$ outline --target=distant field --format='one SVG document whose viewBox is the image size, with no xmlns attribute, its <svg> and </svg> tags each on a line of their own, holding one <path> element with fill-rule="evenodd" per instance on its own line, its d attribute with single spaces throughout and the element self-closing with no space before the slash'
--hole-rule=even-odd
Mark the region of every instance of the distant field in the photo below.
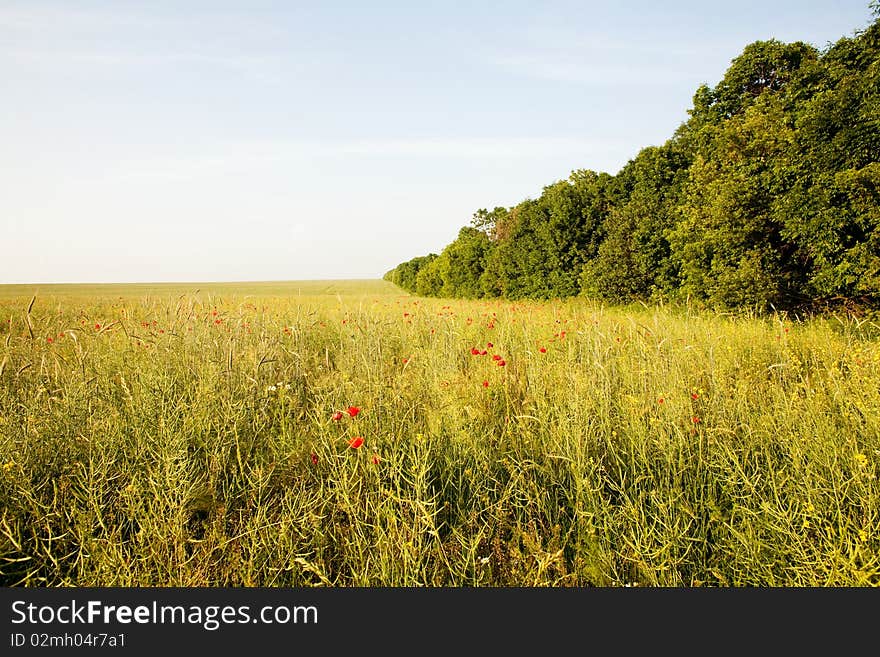
<svg viewBox="0 0 880 657">
<path fill-rule="evenodd" d="M 100 284 L 28 284 L 0 285 L 0 298 L 18 298 L 38 293 L 46 297 L 77 296 L 86 297 L 137 296 L 150 295 L 154 296 L 188 294 L 199 294 L 205 296 L 218 296 L 234 294 L 240 296 L 304 296 L 376 294 L 400 294 L 399 288 L 383 281 L 354 279 L 347 280 L 271 281 L 231 283 L 207 283 L 195 282 Z"/>
<path fill-rule="evenodd" d="M 806 321 L 784 316 L 757 318 L 713 315 L 659 307 L 608 308 L 579 298 L 560 302 L 466 301 L 416 298 L 383 281 L 296 281 L 234 284 L 36 285 L 0 286 L 0 584 L 19 586 L 347 586 L 351 585 L 552 586 L 879 586 L 880 571 L 880 326 L 843 315 Z"/>
</svg>

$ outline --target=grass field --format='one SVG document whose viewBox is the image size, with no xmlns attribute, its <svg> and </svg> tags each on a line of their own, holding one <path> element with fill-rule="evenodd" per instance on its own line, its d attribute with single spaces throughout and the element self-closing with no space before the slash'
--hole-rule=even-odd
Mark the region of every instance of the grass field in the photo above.
<svg viewBox="0 0 880 657">
<path fill-rule="evenodd" d="M 11 586 L 300 586 L 304 585 L 549 586 L 880 586 L 880 328 L 870 321 L 841 316 L 810 320 L 722 316 L 662 308 L 608 308 L 583 300 L 527 302 L 420 299 L 380 281 L 0 287 L 0 584 Z"/>
</svg>

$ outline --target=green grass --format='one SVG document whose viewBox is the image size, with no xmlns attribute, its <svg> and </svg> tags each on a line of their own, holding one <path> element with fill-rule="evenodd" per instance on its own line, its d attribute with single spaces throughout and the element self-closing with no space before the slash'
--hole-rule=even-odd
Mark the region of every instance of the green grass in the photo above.
<svg viewBox="0 0 880 657">
<path fill-rule="evenodd" d="M 272 283 L 0 287 L 0 584 L 36 586 L 300 586 L 304 585 L 551 586 L 877 586 L 880 582 L 880 351 L 876 324 L 842 316 L 806 321 L 699 314 L 671 308 L 608 308 L 582 300 L 548 303 L 413 298 L 381 280 Z M 331 418 L 351 405 L 362 409 L 356 417 Z M 355 450 L 347 442 L 358 435 L 365 443 Z"/>
</svg>

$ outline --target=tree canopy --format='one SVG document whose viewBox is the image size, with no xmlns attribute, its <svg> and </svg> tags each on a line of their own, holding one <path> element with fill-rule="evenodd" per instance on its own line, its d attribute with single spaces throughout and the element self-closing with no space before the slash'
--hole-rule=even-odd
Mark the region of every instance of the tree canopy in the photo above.
<svg viewBox="0 0 880 657">
<path fill-rule="evenodd" d="M 541 195 L 508 208 L 480 209 L 439 256 L 433 253 L 399 264 L 384 278 L 416 294 L 455 297 L 553 298 L 583 295 L 616 302 L 687 299 L 716 308 L 780 309 L 852 299 L 875 306 L 880 302 L 880 4 L 873 2 L 874 21 L 870 26 L 821 50 L 802 42 L 757 41 L 746 46 L 714 88 L 704 84 L 695 91 L 688 118 L 663 145 L 644 148 L 615 175 L 583 169 L 544 187 Z"/>
</svg>

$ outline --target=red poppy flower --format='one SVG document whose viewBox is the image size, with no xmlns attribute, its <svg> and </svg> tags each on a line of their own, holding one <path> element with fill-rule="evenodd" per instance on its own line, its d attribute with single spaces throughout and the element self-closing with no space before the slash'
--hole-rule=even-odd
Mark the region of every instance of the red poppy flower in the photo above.
<svg viewBox="0 0 880 657">
<path fill-rule="evenodd" d="M 353 449 L 357 449 L 361 447 L 364 442 L 364 438 L 357 436 L 352 438 L 348 440 L 349 447 Z"/>
<path fill-rule="evenodd" d="M 494 346 L 492 342 L 487 342 L 487 348 L 493 348 L 493 346 Z"/>
<path fill-rule="evenodd" d="M 701 421 L 699 417 L 695 416 L 692 417 L 692 421 L 694 424 L 698 424 Z"/>
<path fill-rule="evenodd" d="M 548 350 L 544 347 L 540 347 L 539 350 L 540 353 L 546 353 L 547 351 Z"/>
<path fill-rule="evenodd" d="M 502 367 L 506 365 L 506 361 L 502 359 L 503 360 L 499 360 L 497 363 L 498 366 Z"/>
<path fill-rule="evenodd" d="M 52 337 L 47 337 L 47 343 L 53 343 L 53 341 L 54 341 Z"/>
<path fill-rule="evenodd" d="M 96 323 L 94 326 L 95 330 L 100 330 L 101 326 L 99 323 Z"/>
<path fill-rule="evenodd" d="M 501 360 L 501 356 L 498 354 L 494 354 L 492 357 L 493 360 L 497 361 Z"/>
<path fill-rule="evenodd" d="M 360 408 L 355 406 L 350 406 L 347 408 L 347 412 L 351 418 L 356 417 L 360 412 Z"/>
<path fill-rule="evenodd" d="M 488 388 L 489 387 L 489 383 L 488 380 L 484 380 L 482 383 L 482 385 L 484 388 Z"/>
<path fill-rule="evenodd" d="M 658 399 L 658 404 L 663 404 L 664 402 L 664 397 L 663 399 L 662 397 Z"/>
<path fill-rule="evenodd" d="M 484 356 L 488 354 L 487 350 L 481 350 L 480 353 L 481 356 Z"/>
<path fill-rule="evenodd" d="M 693 400 L 697 400 L 699 397 L 700 396 L 696 393 L 691 393 L 691 396 Z"/>
<path fill-rule="evenodd" d="M 404 364 L 408 363 L 409 358 L 403 358 L 402 361 L 403 365 Z"/>
<path fill-rule="evenodd" d="M 480 350 L 479 350 L 475 347 L 471 349 L 471 354 L 475 356 L 480 355 Z"/>
<path fill-rule="evenodd" d="M 341 420 L 343 416 L 343 413 L 339 411 L 336 412 L 335 411 L 331 417 L 332 420 L 337 421 Z"/>
<path fill-rule="evenodd" d="M 316 453 L 311 453 L 311 463 L 312 461 L 313 465 L 317 465 L 318 463 L 318 457 Z"/>
<path fill-rule="evenodd" d="M 380 461 L 380 457 L 376 454 L 373 454 L 372 457 L 372 462 L 374 465 L 378 465 Z"/>
</svg>

